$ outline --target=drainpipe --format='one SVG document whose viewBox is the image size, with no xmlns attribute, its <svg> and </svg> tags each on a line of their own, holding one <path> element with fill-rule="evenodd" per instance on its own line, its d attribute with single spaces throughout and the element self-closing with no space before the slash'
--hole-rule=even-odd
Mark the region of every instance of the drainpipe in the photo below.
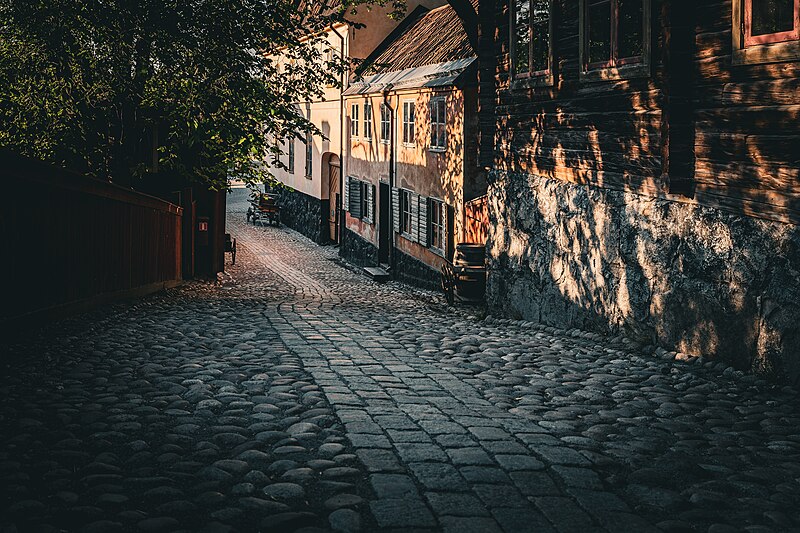
<svg viewBox="0 0 800 533">
<path fill-rule="evenodd" d="M 340 204 L 337 206 L 340 217 L 338 227 L 338 247 L 342 244 L 346 219 L 346 212 L 343 205 L 344 191 L 344 171 L 345 173 L 343 146 L 344 148 L 344 136 L 345 110 L 344 97 L 343 93 L 346 88 L 347 75 L 343 71 L 342 75 L 339 100 L 340 108 L 340 125 L 339 160 L 340 167 L 339 192 Z M 345 55 L 345 37 L 337 31 L 335 27 L 331 23 L 330 30 L 340 38 L 340 58 L 344 63 Z"/>
<path fill-rule="evenodd" d="M 395 115 L 396 111 L 390 104 L 389 93 L 392 89 L 394 85 L 390 84 L 383 89 L 383 103 L 390 111 L 390 128 L 389 169 L 389 176 L 390 198 L 388 203 L 389 207 L 389 231 L 391 236 L 390 240 L 389 255 L 389 264 L 394 271 L 396 237 L 393 226 L 394 215 L 393 210 L 393 204 L 391 197 L 395 183 L 395 174 L 396 128 L 396 119 Z"/>
</svg>

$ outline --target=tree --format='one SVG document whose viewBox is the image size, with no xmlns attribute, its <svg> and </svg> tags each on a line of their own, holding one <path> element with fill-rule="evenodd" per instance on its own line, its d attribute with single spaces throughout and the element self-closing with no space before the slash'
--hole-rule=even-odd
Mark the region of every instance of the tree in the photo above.
<svg viewBox="0 0 800 533">
<path fill-rule="evenodd" d="M 402 0 L 340 0 L 333 9 L 319 9 L 317 3 L 292 0 L 75 0 L 0 0 L 0 147 L 120 183 L 134 185 L 143 174 L 157 169 L 208 184 L 211 188 L 224 188 L 231 174 L 257 183 L 270 173 L 263 163 L 266 156 L 279 165 L 280 151 L 270 139 L 303 138 L 307 132 L 319 134 L 294 104 L 319 97 L 325 84 L 337 84 L 348 65 L 338 57 L 326 57 L 321 31 L 337 20 L 343 20 L 357 4 L 392 4 L 401 9 Z"/>
</svg>

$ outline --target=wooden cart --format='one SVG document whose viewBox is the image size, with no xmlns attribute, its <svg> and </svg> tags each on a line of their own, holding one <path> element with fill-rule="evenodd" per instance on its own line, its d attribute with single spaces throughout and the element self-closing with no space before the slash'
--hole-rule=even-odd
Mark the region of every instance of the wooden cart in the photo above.
<svg viewBox="0 0 800 533">
<path fill-rule="evenodd" d="M 251 206 L 248 209 L 246 214 L 248 222 L 252 221 L 253 225 L 266 223 L 280 227 L 281 223 L 281 209 L 275 196 L 267 193 L 263 193 L 251 202 Z"/>
</svg>

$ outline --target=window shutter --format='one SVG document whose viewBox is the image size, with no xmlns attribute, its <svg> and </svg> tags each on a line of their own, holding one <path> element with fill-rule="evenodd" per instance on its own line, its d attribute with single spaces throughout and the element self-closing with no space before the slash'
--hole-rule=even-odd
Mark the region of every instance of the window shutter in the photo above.
<svg viewBox="0 0 800 533">
<path fill-rule="evenodd" d="M 426 247 L 431 247 L 431 220 L 432 216 L 431 211 L 431 205 L 432 201 L 430 198 L 426 198 L 425 213 L 426 211 L 426 220 L 425 243 Z"/>
<path fill-rule="evenodd" d="M 428 198 L 423 196 L 418 196 L 418 203 L 419 221 L 418 230 L 418 242 L 422 245 L 427 247 L 428 245 L 427 233 L 428 225 L 428 211 L 427 206 L 428 202 Z"/>
<path fill-rule="evenodd" d="M 350 180 L 350 176 L 346 176 L 344 180 L 344 189 L 342 203 L 344 211 L 349 211 L 349 194 Z"/>
<path fill-rule="evenodd" d="M 351 216 L 355 218 L 362 218 L 361 205 L 361 181 L 354 179 L 350 179 L 350 189 L 349 193 L 350 209 Z"/>
<path fill-rule="evenodd" d="M 366 185 L 367 199 L 367 205 L 368 211 L 365 217 L 370 224 L 374 224 L 375 220 L 375 197 L 376 189 L 374 184 L 369 183 Z"/>
<path fill-rule="evenodd" d="M 411 205 L 411 240 L 414 242 L 419 242 L 419 195 L 413 193 L 410 195 Z"/>
<path fill-rule="evenodd" d="M 447 248 L 446 252 L 447 254 L 446 259 L 452 262 L 454 257 L 455 235 L 455 215 L 454 208 L 448 204 L 443 204 L 446 210 L 445 231 L 445 240 Z"/>
<path fill-rule="evenodd" d="M 396 188 L 392 188 L 391 193 L 392 206 L 392 210 L 393 228 L 395 233 L 400 233 L 400 199 L 399 190 Z"/>
</svg>

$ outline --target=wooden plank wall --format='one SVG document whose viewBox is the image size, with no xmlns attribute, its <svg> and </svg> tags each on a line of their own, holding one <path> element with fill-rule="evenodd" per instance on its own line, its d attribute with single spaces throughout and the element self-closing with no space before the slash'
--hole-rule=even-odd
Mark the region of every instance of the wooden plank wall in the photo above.
<svg viewBox="0 0 800 533">
<path fill-rule="evenodd" d="M 737 66 L 732 64 L 731 0 L 714 0 L 692 3 L 695 39 L 692 62 L 691 91 L 683 91 L 691 98 L 690 123 L 679 130 L 693 135 L 694 153 L 681 155 L 683 167 L 667 160 L 671 157 L 667 108 L 670 88 L 686 89 L 680 83 L 670 85 L 667 72 L 678 73 L 664 44 L 674 22 L 686 19 L 669 11 L 689 4 L 680 0 L 651 0 L 651 64 L 649 77 L 622 81 L 583 81 L 579 80 L 578 0 L 556 0 L 554 55 L 555 59 L 555 84 L 551 87 L 511 90 L 509 80 L 509 0 L 497 2 L 495 10 L 496 42 L 495 168 L 533 173 L 570 182 L 624 190 L 686 202 L 697 202 L 748 215 L 796 223 L 800 222 L 800 65 L 796 62 Z M 688 168 L 675 179 L 694 181 L 690 186 L 670 187 L 669 168 Z M 681 132 L 672 142 L 686 138 Z"/>
<path fill-rule="evenodd" d="M 180 208 L 158 199 L 5 153 L 0 153 L 0 176 L 6 186 L 0 218 L 0 233 L 4 247 L 2 266 L 3 292 L 0 322 L 66 304 L 83 301 L 98 296 L 181 279 L 181 234 L 182 212 Z"/>
<path fill-rule="evenodd" d="M 762 215 L 795 223 L 800 222 L 800 78 L 800 62 L 785 62 L 768 64 L 734 65 L 732 59 L 732 0 L 710 0 L 697 3 L 697 23 L 695 65 L 695 141 L 696 163 L 695 178 L 698 201 L 758 216 Z"/>
<path fill-rule="evenodd" d="M 509 32 L 508 1 L 500 3 L 496 18 L 500 42 L 498 48 L 498 78 L 496 168 L 527 172 L 570 182 L 659 194 L 666 192 L 666 184 L 662 179 L 661 143 L 662 95 L 663 68 L 658 53 L 659 31 L 653 31 L 653 67 L 651 76 L 627 81 L 609 81 L 589 82 L 579 80 L 578 0 L 555 0 L 554 86 L 528 89 L 511 89 L 509 81 Z M 654 4 L 653 13 L 659 12 Z"/>
</svg>

